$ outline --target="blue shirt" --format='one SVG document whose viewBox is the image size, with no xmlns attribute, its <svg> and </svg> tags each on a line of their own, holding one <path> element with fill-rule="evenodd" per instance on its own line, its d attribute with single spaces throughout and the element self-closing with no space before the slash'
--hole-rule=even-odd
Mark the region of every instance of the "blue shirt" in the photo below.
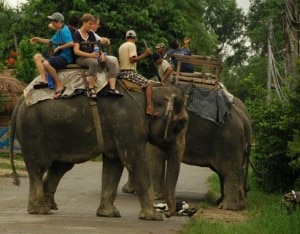
<svg viewBox="0 0 300 234">
<path fill-rule="evenodd" d="M 171 49 L 166 53 L 169 55 L 191 55 L 191 51 L 187 48 L 181 48 L 179 49 Z M 181 72 L 194 72 L 194 68 L 192 64 L 188 63 L 182 63 L 181 66 Z M 177 58 L 172 57 L 172 62 L 175 68 L 175 70 L 177 69 L 177 65 L 178 63 Z"/>
<path fill-rule="evenodd" d="M 71 32 L 67 26 L 65 25 L 64 25 L 61 30 L 56 31 L 56 32 L 50 41 L 54 43 L 68 43 L 73 42 L 73 40 Z M 68 62 L 68 63 L 72 63 L 73 61 L 73 47 L 69 47 L 69 48 L 62 49 L 61 53 L 59 55 L 65 58 Z"/>
</svg>

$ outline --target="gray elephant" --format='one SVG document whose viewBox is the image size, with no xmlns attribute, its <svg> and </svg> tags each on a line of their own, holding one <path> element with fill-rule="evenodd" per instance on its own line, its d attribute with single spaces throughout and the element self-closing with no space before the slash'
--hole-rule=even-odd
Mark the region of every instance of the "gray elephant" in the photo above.
<svg viewBox="0 0 300 234">
<path fill-rule="evenodd" d="M 219 205 L 218 207 L 222 209 L 233 210 L 240 210 L 245 208 L 245 196 L 248 189 L 246 184 L 252 141 L 252 129 L 249 115 L 245 106 L 240 99 L 234 97 L 229 120 L 225 125 L 219 126 L 208 120 L 202 118 L 189 111 L 189 122 L 186 134 L 186 143 L 185 150 L 182 162 L 186 164 L 204 167 L 208 167 L 219 175 L 221 196 L 218 201 Z M 161 199 L 165 197 L 165 160 L 167 157 L 164 152 L 151 144 L 148 144 L 147 149 L 149 162 L 151 169 L 152 178 L 157 199 Z M 134 187 L 131 181 L 131 176 L 128 181 L 122 188 L 123 192 L 129 193 L 134 192 Z"/>
<path fill-rule="evenodd" d="M 155 87 L 153 91 L 153 103 L 161 116 L 154 118 L 150 118 L 145 115 L 145 94 L 137 92 L 130 92 L 118 83 L 118 89 L 124 93 L 124 98 L 103 97 L 99 96 L 97 100 L 97 105 L 101 122 L 104 142 L 104 148 L 100 150 L 97 140 L 91 107 L 86 96 L 80 95 L 64 99 L 43 101 L 27 107 L 23 96 L 17 104 L 14 110 L 11 123 L 11 140 L 16 132 L 19 141 L 29 177 L 30 187 L 28 210 L 28 214 L 46 214 L 51 213 L 51 209 L 58 209 L 54 197 L 58 185 L 63 175 L 77 163 L 81 163 L 91 159 L 102 153 L 103 157 L 102 189 L 100 205 L 96 212 L 97 216 L 114 217 L 120 217 L 120 213 L 114 205 L 118 185 L 125 165 L 135 182 L 141 207 L 139 218 L 149 220 L 163 220 L 162 215 L 153 208 L 154 195 L 148 166 L 145 155 L 147 140 L 167 151 L 170 157 L 169 163 L 173 165 L 170 177 L 178 177 L 180 163 L 184 150 L 185 140 L 184 136 L 186 131 L 188 118 L 184 103 L 184 96 L 180 89 L 170 86 L 163 86 Z M 175 210 L 174 194 L 176 182 L 170 180 L 168 195 L 169 215 L 174 214 Z M 11 149 L 10 155 L 13 163 L 13 153 Z M 14 165 L 12 164 L 14 174 L 16 173 Z"/>
</svg>

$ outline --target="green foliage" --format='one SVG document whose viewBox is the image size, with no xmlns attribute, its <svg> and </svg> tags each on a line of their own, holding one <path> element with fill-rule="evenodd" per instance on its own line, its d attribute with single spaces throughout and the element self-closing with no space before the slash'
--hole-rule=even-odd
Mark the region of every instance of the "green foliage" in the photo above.
<svg viewBox="0 0 300 234">
<path fill-rule="evenodd" d="M 30 83 L 37 75 L 37 71 L 35 67 L 35 64 L 33 60 L 34 53 L 46 51 L 46 48 L 38 44 L 36 44 L 32 45 L 29 40 L 30 39 L 26 37 L 22 39 L 22 40 L 19 44 L 19 51 L 18 60 L 16 66 L 16 77 L 20 80 L 26 83 Z"/>
<path fill-rule="evenodd" d="M 290 102 L 293 109 L 293 113 L 295 120 L 295 124 L 296 126 L 294 130 L 293 138 L 292 140 L 288 142 L 288 150 L 289 148 L 288 156 L 291 160 L 289 164 L 291 168 L 292 168 L 297 171 L 300 171 L 300 85 L 297 85 L 293 93 L 290 98 Z M 300 175 L 298 178 L 299 187 L 300 189 Z M 300 81 L 298 81 L 298 84 L 300 84 Z"/>
<path fill-rule="evenodd" d="M 289 152 L 288 156 L 292 159 L 291 160 L 289 164 L 292 167 L 290 168 L 298 169 L 299 171 L 300 165 L 300 131 L 298 128 L 295 132 L 294 137 L 293 135 L 293 140 L 288 142 L 288 146 Z"/>
<path fill-rule="evenodd" d="M 9 58 L 10 54 L 11 49 L 12 50 L 16 51 L 17 47 L 15 43 L 17 39 L 16 27 L 19 23 L 20 22 L 19 11 L 7 7 L 7 5 L 3 2 L 5 1 L 0 1 L 0 22 L 2 22 L 0 25 L 0 38 L 1 36 L 0 45 L 0 51 L 3 51 L 0 55 L 0 60 L 4 60 L 8 58 Z"/>
<path fill-rule="evenodd" d="M 285 191 L 293 189 L 299 175 L 300 169 L 294 170 L 290 167 L 290 159 L 288 156 L 289 149 L 288 148 L 288 142 L 293 139 L 294 129 L 297 128 L 294 114 L 290 104 L 291 103 L 279 101 L 278 99 L 274 99 L 269 103 L 262 99 L 262 100 L 248 103 L 248 107 L 252 117 L 253 123 L 253 128 L 255 135 L 255 145 L 253 148 L 252 160 L 257 170 L 263 174 L 263 177 L 256 176 L 255 181 L 259 188 L 269 192 L 278 191 Z"/>
<path fill-rule="evenodd" d="M 250 100 L 254 101 L 257 99 L 264 98 L 266 95 L 266 89 L 265 91 L 266 83 L 266 58 L 261 58 L 257 56 L 249 59 L 247 64 L 241 67 L 237 67 L 232 69 L 228 63 L 224 63 L 222 72 L 221 76 L 221 80 L 225 85 L 230 92 L 243 101 Z"/>
<path fill-rule="evenodd" d="M 235 0 L 217 0 L 213 1 L 204 1 L 205 9 L 205 22 L 210 32 L 216 35 L 218 47 L 215 50 L 215 54 L 220 56 L 226 58 L 227 63 L 231 66 L 235 66 L 240 65 L 246 60 L 248 50 L 246 44 L 245 46 L 246 41 L 243 29 L 245 24 L 245 17 L 242 9 L 238 8 Z"/>
<path fill-rule="evenodd" d="M 268 36 L 267 32 L 268 32 L 269 23 L 271 22 L 277 27 L 274 27 L 274 36 L 276 39 L 277 46 L 281 46 L 284 41 L 284 31 L 282 25 L 282 17 L 283 9 L 285 9 L 285 1 L 279 0 L 252 0 L 251 6 L 248 13 L 247 18 L 246 34 L 250 38 L 251 42 L 251 48 L 252 52 L 255 52 L 262 55 L 267 55 L 267 42 Z"/>
</svg>

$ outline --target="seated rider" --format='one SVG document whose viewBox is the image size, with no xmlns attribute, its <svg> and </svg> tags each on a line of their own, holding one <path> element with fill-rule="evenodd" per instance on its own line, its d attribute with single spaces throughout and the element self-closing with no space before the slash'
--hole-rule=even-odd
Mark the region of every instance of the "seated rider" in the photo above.
<svg viewBox="0 0 300 234">
<path fill-rule="evenodd" d="M 189 45 L 190 39 L 186 37 L 184 39 L 184 46 L 181 47 L 181 42 L 177 40 L 172 41 L 170 44 L 171 49 L 169 49 L 167 53 L 169 56 L 174 55 L 188 55 L 190 56 L 192 54 L 189 48 Z M 194 72 L 194 68 L 192 64 L 188 63 L 183 63 L 182 62 L 180 71 L 183 72 L 187 72 L 191 73 Z M 175 71 L 177 68 L 178 61 L 177 58 L 172 57 L 172 61 Z"/>
<path fill-rule="evenodd" d="M 48 87 L 47 72 L 55 82 L 55 94 L 53 98 L 56 99 L 60 98 L 65 90 L 65 88 L 63 84 L 59 78 L 56 70 L 63 68 L 67 66 L 67 64 L 72 63 L 72 53 L 73 41 L 72 36 L 70 31 L 66 25 L 64 25 L 64 17 L 61 13 L 57 12 L 48 17 L 51 22 L 52 28 L 56 31 L 54 35 L 50 40 L 38 37 L 34 37 L 30 39 L 31 43 L 41 42 L 39 43 L 49 44 L 50 42 L 55 43 L 59 43 L 62 45 L 55 45 L 54 52 L 54 56 L 51 56 L 44 54 L 43 55 L 39 53 L 34 55 L 34 61 L 39 72 L 41 77 L 41 80 L 39 84 L 34 85 L 34 89 L 44 88 Z"/>
<path fill-rule="evenodd" d="M 153 85 L 148 79 L 137 73 L 137 62 L 147 57 L 151 54 L 151 49 L 147 48 L 144 53 L 138 56 L 137 53 L 136 42 L 137 40 L 135 31 L 131 30 L 126 32 L 126 41 L 119 48 L 120 74 L 120 78 L 125 79 L 134 83 L 138 84 L 141 88 L 145 88 L 146 102 L 147 107 L 146 108 L 146 114 L 150 116 L 158 116 L 159 112 L 154 111 L 152 99 L 152 93 Z"/>
<path fill-rule="evenodd" d="M 105 64 L 104 65 L 108 73 L 108 80 L 110 88 L 108 92 L 109 92 L 109 94 L 122 97 L 124 95 L 118 91 L 115 86 L 116 84 L 116 78 L 119 72 L 119 64 L 118 60 L 115 56 L 109 55 L 105 55 L 107 54 L 103 53 L 105 56 L 105 60 L 101 60 L 101 61 L 105 61 Z M 102 45 L 103 44 L 106 45 L 110 45 L 110 39 L 109 39 L 106 37 L 101 37 L 96 33 L 98 29 L 100 26 L 100 20 L 98 17 L 94 16 L 95 20 L 91 28 L 91 31 L 93 31 L 96 39 L 96 41 L 100 41 Z"/>
<path fill-rule="evenodd" d="M 92 27 L 95 20 L 94 16 L 90 14 L 84 14 L 82 17 L 82 24 L 81 28 L 73 34 L 74 40 L 74 53 L 77 57 L 76 62 L 79 66 L 88 67 L 87 75 L 88 87 L 88 94 L 92 99 L 96 99 L 97 95 L 94 86 L 97 78 L 97 74 L 98 68 L 102 69 L 99 62 L 105 62 L 105 66 L 108 70 L 108 74 L 109 78 L 113 78 L 113 74 L 117 75 L 117 68 L 113 62 L 106 61 L 104 54 L 100 50 L 98 53 L 94 51 L 94 44 L 90 44 L 87 42 L 97 42 L 94 32 L 92 31 Z M 111 89 L 111 93 L 120 96 L 119 92 Z M 82 42 L 86 42 L 83 45 Z"/>
<path fill-rule="evenodd" d="M 153 52 L 152 57 L 157 66 L 158 75 L 159 75 L 161 79 L 161 83 L 164 84 L 171 84 L 171 85 L 175 83 L 175 80 L 172 74 L 173 70 L 172 66 L 171 65 L 167 60 L 162 58 L 158 53 L 154 53 Z"/>
</svg>

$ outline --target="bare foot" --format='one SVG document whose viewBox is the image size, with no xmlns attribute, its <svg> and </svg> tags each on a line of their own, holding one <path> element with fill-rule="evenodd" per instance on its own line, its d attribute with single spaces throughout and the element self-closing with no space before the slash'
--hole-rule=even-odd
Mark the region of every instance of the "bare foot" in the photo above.
<svg viewBox="0 0 300 234">
<path fill-rule="evenodd" d="M 157 112 L 152 109 L 147 109 L 146 112 L 147 115 L 153 117 L 158 117 L 159 116 L 159 112 Z"/>
</svg>

